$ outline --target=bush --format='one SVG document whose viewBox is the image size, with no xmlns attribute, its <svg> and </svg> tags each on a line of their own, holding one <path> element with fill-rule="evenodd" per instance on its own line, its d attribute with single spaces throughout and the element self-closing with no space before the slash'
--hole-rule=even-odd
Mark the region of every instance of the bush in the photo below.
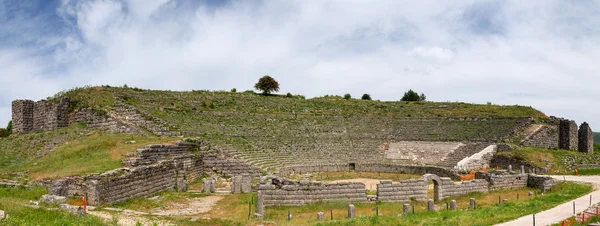
<svg viewBox="0 0 600 226">
<path fill-rule="evenodd" d="M 3 128 L 0 128 L 0 137 L 8 137 L 10 135 L 9 131 Z"/>
<path fill-rule="evenodd" d="M 6 126 L 6 130 L 9 132 L 12 132 L 12 121 L 11 119 L 8 123 L 7 128 Z"/>
<path fill-rule="evenodd" d="M 403 97 L 402 97 L 401 101 L 424 101 L 426 100 L 426 96 L 423 93 L 419 95 L 416 91 L 415 93 L 411 88 L 409 91 L 405 92 Z"/>
<path fill-rule="evenodd" d="M 594 144 L 594 153 L 596 153 L 600 154 L 600 144 Z"/>
<path fill-rule="evenodd" d="M 351 95 L 349 94 L 345 94 L 343 98 L 347 100 L 351 99 Z"/>
<path fill-rule="evenodd" d="M 365 93 L 365 94 L 362 95 L 361 99 L 364 100 L 371 100 L 371 96 L 370 95 Z"/>
<path fill-rule="evenodd" d="M 232 93 L 236 93 L 237 92 L 236 88 L 232 88 L 231 91 Z"/>
<path fill-rule="evenodd" d="M 271 92 L 275 92 L 279 91 L 279 83 L 273 78 L 267 75 L 266 75 L 262 77 L 261 77 L 254 87 L 255 89 L 263 91 L 263 94 L 270 94 Z"/>
<path fill-rule="evenodd" d="M 290 98 L 294 96 L 292 94 L 288 92 L 286 95 L 286 97 Z"/>
</svg>

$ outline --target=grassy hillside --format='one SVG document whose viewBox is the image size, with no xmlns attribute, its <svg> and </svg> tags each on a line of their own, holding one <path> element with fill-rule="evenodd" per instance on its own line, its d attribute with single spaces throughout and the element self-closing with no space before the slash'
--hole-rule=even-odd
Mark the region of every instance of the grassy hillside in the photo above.
<svg viewBox="0 0 600 226">
<path fill-rule="evenodd" d="M 599 143 L 600 145 L 600 133 L 596 132 L 594 132 L 594 141 L 595 143 Z"/>
<path fill-rule="evenodd" d="M 121 161 L 127 153 L 133 152 L 138 148 L 150 144 L 162 143 L 176 140 L 176 138 L 145 137 L 119 134 L 109 134 L 102 131 L 90 130 L 81 125 L 74 125 L 67 128 L 52 131 L 27 134 L 0 139 L 0 178 L 17 180 L 22 182 L 44 178 L 56 178 L 75 175 L 83 175 L 91 173 L 100 173 L 121 167 Z M 135 144 L 127 144 L 126 141 L 135 141 Z"/>
<path fill-rule="evenodd" d="M 190 135 L 203 137 L 220 146 L 241 151 L 239 156 L 264 167 L 275 167 L 302 162 L 337 161 L 344 162 L 361 160 L 382 161 L 381 153 L 376 149 L 389 140 L 480 141 L 490 141 L 495 139 L 521 123 L 524 117 L 545 118 L 544 114 L 530 107 L 486 105 L 444 102 L 418 102 L 346 100 L 338 96 L 331 96 L 309 99 L 296 95 L 285 96 L 277 95 L 266 96 L 248 92 L 243 93 L 198 91 L 179 92 L 110 87 L 91 87 L 76 89 L 58 94 L 52 99 L 57 100 L 63 97 L 68 97 L 74 102 L 73 109 L 88 107 L 101 111 L 110 111 L 119 103 L 133 106 L 146 116 L 156 118 L 168 123 L 170 127 L 186 131 Z M 453 117 L 449 121 L 446 117 Z"/>
</svg>

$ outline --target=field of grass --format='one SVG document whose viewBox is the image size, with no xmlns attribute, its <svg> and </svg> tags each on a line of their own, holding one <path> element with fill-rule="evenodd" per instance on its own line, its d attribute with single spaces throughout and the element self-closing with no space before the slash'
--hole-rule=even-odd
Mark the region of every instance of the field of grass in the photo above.
<svg viewBox="0 0 600 226">
<path fill-rule="evenodd" d="M 600 153 L 589 154 L 572 151 L 547 149 L 528 147 L 521 147 L 516 150 L 505 151 L 497 152 L 497 155 L 511 156 L 517 159 L 521 159 L 540 167 L 545 167 L 549 163 L 552 165 L 548 173 L 561 174 L 567 173 L 568 174 L 574 174 L 575 168 L 571 165 L 582 164 L 596 164 L 600 162 Z"/>
<path fill-rule="evenodd" d="M 149 212 L 153 209 L 157 208 L 164 209 L 168 208 L 171 204 L 176 203 L 185 203 L 187 199 L 195 198 L 200 197 L 205 197 L 209 194 L 194 193 L 180 192 L 170 190 L 157 193 L 155 196 L 160 196 L 160 199 L 155 200 L 151 200 L 147 198 L 135 198 L 131 199 L 121 202 L 110 204 L 109 207 L 134 210 L 144 212 Z"/>
<path fill-rule="evenodd" d="M 0 210 L 4 210 L 9 216 L 9 218 L 4 220 L 0 220 L 0 225 L 84 225 L 111 225 L 108 223 L 103 221 L 99 218 L 92 216 L 82 217 L 62 211 L 49 209 L 44 207 L 35 208 L 27 207 L 29 200 L 37 200 L 42 195 L 47 193 L 46 189 L 40 188 L 33 188 L 29 189 L 25 188 L 14 188 L 0 187 Z"/>
<path fill-rule="evenodd" d="M 248 205 L 251 200 L 256 200 L 256 194 L 247 194 L 227 196 L 211 211 L 197 216 L 201 218 L 221 219 L 221 223 L 215 223 L 211 225 L 489 225 L 506 221 L 522 216 L 547 209 L 590 192 L 592 191 L 592 186 L 566 182 L 561 182 L 550 191 L 542 196 L 538 193 L 534 196 L 528 197 L 527 192 L 536 190 L 528 188 L 498 191 L 486 193 L 474 193 L 451 198 L 457 200 L 458 211 L 446 211 L 446 203 L 451 200 L 443 200 L 436 203 L 437 212 L 427 212 L 426 202 L 415 202 L 409 203 L 415 206 L 415 214 L 398 217 L 402 210 L 403 203 L 355 203 L 357 219 L 352 220 L 346 219 L 347 213 L 347 203 L 343 202 L 337 203 L 323 203 L 294 207 L 266 207 L 265 212 L 265 218 L 259 221 L 254 219 L 248 220 Z M 468 210 L 469 198 L 477 198 L 477 210 Z M 316 212 L 325 212 L 325 221 L 316 221 Z M 184 219 L 178 221 L 191 225 L 202 225 L 202 224 Z M 509 199 L 508 203 L 498 204 L 499 195 L 502 199 Z M 292 220 L 287 222 L 286 218 L 289 210 L 292 215 Z M 375 216 L 375 208 L 379 211 L 379 216 Z M 333 221 L 330 219 L 333 212 Z"/>
<path fill-rule="evenodd" d="M 106 133 L 102 131 L 89 130 L 81 127 L 71 127 L 60 130 L 15 136 L 0 140 L 0 144 L 3 148 L 0 153 L 3 158 L 0 165 L 0 178 L 16 179 L 21 181 L 26 180 L 35 180 L 45 178 L 57 178 L 76 175 L 84 175 L 92 173 L 100 173 L 122 167 L 121 161 L 127 153 L 133 152 L 138 148 L 150 144 L 162 143 L 176 140 L 176 138 L 144 137 L 140 136 Z M 38 150 L 38 154 L 32 155 L 36 153 L 36 149 L 29 149 L 31 153 L 27 155 L 18 155 L 23 151 L 12 153 L 8 150 L 7 146 L 17 149 L 24 148 L 28 149 L 28 139 L 32 142 L 47 143 L 41 145 L 53 144 L 52 150 Z M 17 176 L 16 172 L 26 172 L 25 175 Z M 125 141 L 135 141 L 135 144 L 126 144 Z M 49 137 L 49 141 L 45 141 L 39 137 Z M 60 142 L 54 141 L 58 138 Z"/>
</svg>

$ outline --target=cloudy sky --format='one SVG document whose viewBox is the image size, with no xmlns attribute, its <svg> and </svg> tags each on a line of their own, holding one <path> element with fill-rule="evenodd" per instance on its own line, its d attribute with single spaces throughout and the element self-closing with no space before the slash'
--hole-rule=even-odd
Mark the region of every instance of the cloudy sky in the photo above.
<svg viewBox="0 0 600 226">
<path fill-rule="evenodd" d="M 548 114 L 589 122 L 593 128 L 600 128 L 600 87 L 600 1 L 477 1 L 321 0 L 218 1 L 214 0 L 0 0 L 0 127 L 10 119 L 10 104 L 12 100 L 22 98 L 38 100 L 76 86 L 109 84 L 115 86 L 127 85 L 153 89 L 187 90 L 196 89 L 221 90 L 249 90 L 261 75 L 270 74 L 280 82 L 282 93 L 302 94 L 308 97 L 349 93 L 356 97 L 369 92 L 375 100 L 398 100 L 408 88 L 425 93 L 429 100 L 532 106 Z"/>
</svg>

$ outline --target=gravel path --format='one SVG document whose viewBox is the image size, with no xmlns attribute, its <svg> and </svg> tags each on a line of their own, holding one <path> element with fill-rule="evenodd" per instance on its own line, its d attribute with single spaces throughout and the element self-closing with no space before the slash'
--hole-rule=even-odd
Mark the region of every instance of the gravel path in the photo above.
<svg viewBox="0 0 600 226">
<path fill-rule="evenodd" d="M 566 179 L 568 181 L 583 182 L 592 183 L 596 190 L 579 198 L 572 200 L 548 210 L 540 212 L 535 214 L 536 218 L 536 225 L 549 225 L 558 223 L 573 216 L 573 201 L 575 201 L 576 213 L 581 213 L 589 207 L 590 199 L 590 195 L 592 195 L 592 204 L 596 203 L 600 203 L 600 181 L 600 176 L 551 176 L 558 180 L 562 180 Z M 533 215 L 528 215 L 512 221 L 500 224 L 496 226 L 524 226 L 533 225 Z"/>
</svg>

